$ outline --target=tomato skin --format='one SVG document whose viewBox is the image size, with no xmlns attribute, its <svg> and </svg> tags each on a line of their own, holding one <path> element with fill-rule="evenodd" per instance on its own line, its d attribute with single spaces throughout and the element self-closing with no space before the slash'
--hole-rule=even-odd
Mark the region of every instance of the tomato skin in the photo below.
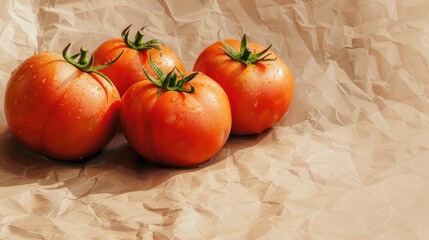
<svg viewBox="0 0 429 240">
<path fill-rule="evenodd" d="M 194 65 L 193 70 L 203 72 L 220 84 L 227 94 L 231 103 L 232 117 L 232 134 L 240 135 L 259 134 L 275 125 L 286 113 L 289 107 L 293 97 L 294 86 L 293 77 L 287 65 L 270 50 L 266 53 L 271 53 L 270 58 L 278 58 L 273 61 L 260 62 L 248 65 L 232 59 L 219 49 L 224 47 L 220 41 L 219 41 L 205 48 L 198 57 Z M 235 49 L 240 49 L 241 42 L 237 40 L 228 39 L 224 40 Z M 249 41 L 247 45 L 252 48 L 254 52 L 260 52 L 265 48 Z"/>
<path fill-rule="evenodd" d="M 127 140 L 136 152 L 151 162 L 161 165 L 177 167 L 186 167 L 197 166 L 211 159 L 225 144 L 229 136 L 231 128 L 231 114 L 229 102 L 225 93 L 217 83 L 203 74 L 199 74 L 190 82 L 195 88 L 195 93 L 187 93 L 175 91 L 164 91 L 159 94 L 159 88 L 149 81 L 142 81 L 135 84 L 128 89 L 122 98 L 122 102 L 120 110 L 120 117 L 122 130 Z"/>
<path fill-rule="evenodd" d="M 127 46 L 122 38 L 117 38 L 108 40 L 100 45 L 93 53 L 95 60 L 95 65 L 101 65 L 113 59 L 120 54 L 122 50 L 124 51 L 121 57 L 111 66 L 99 71 L 104 74 L 113 82 L 121 96 L 122 96 L 129 87 L 138 81 L 145 80 L 147 79 L 142 70 L 141 66 L 148 70 L 150 75 L 154 75 L 154 73 L 150 66 L 149 61 L 150 56 L 160 67 L 163 72 L 166 73 L 176 66 L 180 71 L 185 72 L 184 63 L 172 49 L 163 45 L 160 46 L 161 52 L 155 49 L 140 50 L 136 50 Z"/>
<path fill-rule="evenodd" d="M 7 85 L 5 96 L 5 116 L 10 129 L 20 141 L 34 151 L 55 159 L 66 160 L 78 160 L 91 155 L 101 150 L 112 138 L 118 127 L 118 115 L 120 103 L 120 96 L 116 89 L 100 76 L 83 72 L 64 60 L 62 56 L 56 53 L 45 52 L 33 56 L 24 61 L 12 74 Z"/>
</svg>

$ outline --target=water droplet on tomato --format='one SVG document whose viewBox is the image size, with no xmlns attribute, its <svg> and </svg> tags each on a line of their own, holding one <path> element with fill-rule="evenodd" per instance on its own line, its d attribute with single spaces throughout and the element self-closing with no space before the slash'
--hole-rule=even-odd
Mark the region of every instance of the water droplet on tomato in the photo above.
<svg viewBox="0 0 429 240">
<path fill-rule="evenodd" d="M 176 120 L 176 116 L 175 115 L 171 115 L 169 116 L 165 119 L 165 123 L 170 124 L 174 123 Z"/>
<path fill-rule="evenodd" d="M 17 106 L 18 104 L 18 100 L 16 98 L 14 101 L 14 105 Z"/>
<path fill-rule="evenodd" d="M 32 68 L 35 66 L 32 64 L 31 63 L 29 67 Z"/>
<path fill-rule="evenodd" d="M 177 102 L 177 96 L 176 98 L 175 96 L 171 98 L 170 101 L 173 103 Z"/>
<path fill-rule="evenodd" d="M 25 99 L 23 100 L 27 100 L 28 97 L 27 94 L 24 94 L 23 98 Z"/>
<path fill-rule="evenodd" d="M 35 75 L 34 74 L 32 78 L 34 79 L 38 76 Z"/>
<path fill-rule="evenodd" d="M 43 84 L 46 83 L 46 78 L 43 78 L 42 81 Z"/>
</svg>

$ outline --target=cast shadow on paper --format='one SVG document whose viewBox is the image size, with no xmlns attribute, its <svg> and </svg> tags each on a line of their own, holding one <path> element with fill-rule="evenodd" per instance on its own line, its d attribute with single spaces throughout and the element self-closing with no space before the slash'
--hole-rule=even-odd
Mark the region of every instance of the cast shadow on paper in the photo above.
<svg viewBox="0 0 429 240">
<path fill-rule="evenodd" d="M 38 184 L 40 187 L 47 186 L 67 187 L 68 184 L 78 185 L 88 180 L 98 179 L 99 181 L 110 176 L 109 182 L 114 182 L 114 178 L 123 179 L 134 179 L 135 182 L 143 182 L 147 176 L 156 172 L 158 181 L 157 182 L 172 176 L 175 171 L 166 171 L 162 169 L 158 169 L 140 160 L 140 158 L 122 138 L 121 134 L 117 134 L 116 139 L 113 143 L 108 145 L 105 150 L 81 161 L 73 161 L 75 162 L 54 160 L 33 152 L 27 148 L 8 130 L 0 134 L 0 173 L 2 176 L 0 183 L 0 187 L 20 185 Z M 155 187 L 155 185 L 146 187 Z"/>
<path fill-rule="evenodd" d="M 169 179 L 178 175 L 193 172 L 219 164 L 225 164 L 225 161 L 230 161 L 229 157 L 239 151 L 256 146 L 262 140 L 268 135 L 271 135 L 271 129 L 259 135 L 245 136 L 231 136 L 223 149 L 208 162 L 200 167 L 188 168 L 170 168 L 153 165 L 142 158 L 129 146 L 122 134 L 118 133 L 104 150 L 85 160 L 73 162 L 53 160 L 33 152 L 24 146 L 8 129 L 7 130 L 0 134 L 0 173 L 2 177 L 0 187 L 24 185 L 35 185 L 41 188 L 50 189 L 67 188 L 74 197 L 79 198 L 98 193 L 119 194 L 131 191 L 152 189 L 164 183 Z"/>
</svg>

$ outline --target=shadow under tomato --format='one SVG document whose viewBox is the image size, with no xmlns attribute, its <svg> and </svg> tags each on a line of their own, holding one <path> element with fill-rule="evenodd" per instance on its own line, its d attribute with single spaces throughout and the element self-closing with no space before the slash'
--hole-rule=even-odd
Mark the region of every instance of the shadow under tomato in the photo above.
<svg viewBox="0 0 429 240">
<path fill-rule="evenodd" d="M 216 160 L 216 156 L 212 159 L 200 167 L 188 168 L 169 168 L 152 164 L 140 157 L 130 146 L 124 137 L 121 133 L 117 133 L 110 143 L 101 151 L 87 158 L 77 161 L 64 161 L 51 159 L 30 150 L 26 147 L 8 130 L 0 134 L 0 174 L 3 178 L 0 182 L 0 187 L 23 185 L 29 185 L 29 187 L 40 187 L 46 189 L 55 189 L 64 188 L 77 198 L 81 198 L 91 194 L 102 193 L 107 193 L 112 195 L 139 190 L 152 189 L 179 174 L 196 171 L 211 164 Z"/>
<path fill-rule="evenodd" d="M 181 174 L 187 174 L 211 167 L 222 168 L 229 155 L 241 150 L 253 147 L 261 142 L 272 130 L 270 129 L 258 135 L 240 136 L 231 135 L 223 149 L 202 165 L 185 168 L 176 168 L 156 165 L 147 161 L 138 155 L 129 145 L 122 133 L 118 131 L 110 143 L 101 151 L 80 161 L 66 161 L 54 160 L 33 152 L 27 148 L 8 130 L 0 133 L 0 173 L 2 177 L 0 187 L 7 186 L 24 185 L 37 186 L 48 190 L 62 188 L 66 189 L 76 198 L 81 198 L 92 194 L 105 193 L 114 195 L 128 192 L 141 191 L 152 189 Z"/>
<path fill-rule="evenodd" d="M 212 157 L 204 162 L 200 164 L 192 166 L 171 166 L 154 163 L 140 156 L 139 159 L 139 160 L 143 166 L 144 165 L 153 168 L 167 169 L 176 170 L 196 170 L 210 165 L 210 164 L 215 161 L 213 160 L 217 157 L 218 153 Z"/>
<path fill-rule="evenodd" d="M 0 186 L 17 185 L 26 184 L 36 182 L 40 179 L 46 179 L 46 176 L 50 174 L 52 168 L 54 168 L 56 164 L 51 160 L 26 148 L 8 129 L 0 134 L 0 172 L 3 180 L 0 184 Z"/>
</svg>

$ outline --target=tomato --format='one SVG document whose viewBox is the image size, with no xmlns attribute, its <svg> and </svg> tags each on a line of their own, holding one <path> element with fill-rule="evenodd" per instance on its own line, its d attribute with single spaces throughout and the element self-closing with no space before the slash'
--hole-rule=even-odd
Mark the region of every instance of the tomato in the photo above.
<svg viewBox="0 0 429 240">
<path fill-rule="evenodd" d="M 209 46 L 201 52 L 196 61 L 193 70 L 203 72 L 220 84 L 227 94 L 231 103 L 232 119 L 232 134 L 240 135 L 255 134 L 259 134 L 275 125 L 286 113 L 292 100 L 294 88 L 293 77 L 287 65 L 270 50 L 271 46 L 265 49 L 259 45 L 248 41 L 245 34 L 241 41 L 232 39 L 221 40 Z"/>
<path fill-rule="evenodd" d="M 146 73 L 150 81 L 141 81 L 131 86 L 123 96 L 120 111 L 121 128 L 127 140 L 137 153 L 149 161 L 160 165 L 178 167 L 186 167 L 197 166 L 206 162 L 220 151 L 228 139 L 231 128 L 231 112 L 229 102 L 226 94 L 218 84 L 206 75 L 199 73 L 193 73 L 179 80 L 178 75 L 172 70 L 165 76 L 152 61 L 152 66 L 157 74 L 158 80 Z M 188 82 L 192 79 L 192 83 Z"/>
<path fill-rule="evenodd" d="M 109 142 L 118 128 L 120 99 L 119 94 L 113 85 L 107 81 L 103 75 L 95 70 L 105 66 L 92 67 L 92 60 L 88 61 L 86 48 L 81 48 L 81 53 L 69 57 L 66 53 L 70 44 L 63 50 L 63 55 L 52 52 L 45 52 L 34 55 L 24 61 L 11 75 L 6 88 L 4 109 L 7 122 L 10 129 L 20 141 L 34 151 L 51 158 L 63 160 L 79 160 L 98 152 Z M 78 63 L 72 60 L 80 56 Z"/>
<path fill-rule="evenodd" d="M 154 74 L 150 67 L 149 60 L 149 55 L 158 64 L 163 72 L 166 73 L 175 66 L 182 71 L 186 71 L 183 62 L 173 50 L 167 46 L 161 44 L 159 40 L 155 39 L 145 42 L 142 41 L 143 35 L 143 28 L 136 33 L 135 41 L 133 42 L 128 39 L 128 36 L 131 25 L 122 32 L 122 38 L 116 38 L 108 40 L 100 45 L 94 52 L 95 64 L 103 64 L 117 56 L 122 50 L 123 53 L 120 59 L 113 65 L 111 67 L 99 70 L 104 74 L 114 83 L 120 94 L 122 96 L 129 87 L 136 82 L 147 79 L 139 65 L 140 65 L 148 69 L 150 74 Z"/>
</svg>

